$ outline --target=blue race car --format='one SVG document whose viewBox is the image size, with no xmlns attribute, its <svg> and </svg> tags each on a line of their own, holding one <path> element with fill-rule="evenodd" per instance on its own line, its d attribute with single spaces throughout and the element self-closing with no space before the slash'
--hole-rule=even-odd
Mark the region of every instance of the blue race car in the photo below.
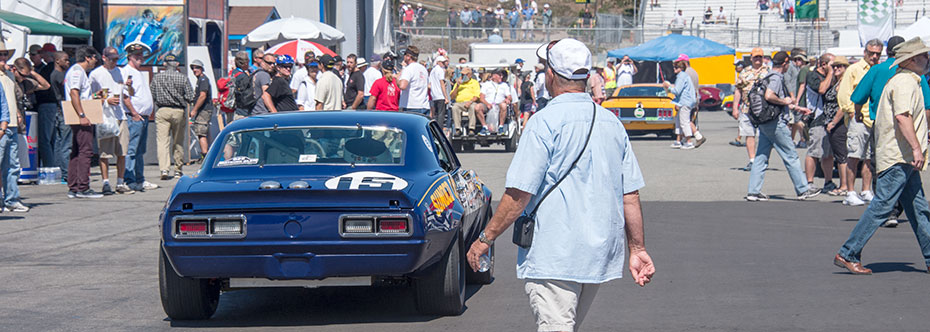
<svg viewBox="0 0 930 332">
<path fill-rule="evenodd" d="M 458 315 L 464 310 L 465 282 L 490 284 L 493 276 L 493 246 L 491 253 L 491 268 L 486 272 L 472 272 L 463 256 L 491 217 L 491 192 L 472 170 L 464 170 L 439 126 L 422 115 L 392 112 L 294 112 L 254 116 L 233 122 L 218 135 L 197 174 L 179 179 L 160 217 L 159 285 L 163 308 L 170 319 L 210 319 L 217 307 L 221 292 L 244 288 L 403 285 L 415 287 L 416 304 L 421 314 Z"/>
</svg>

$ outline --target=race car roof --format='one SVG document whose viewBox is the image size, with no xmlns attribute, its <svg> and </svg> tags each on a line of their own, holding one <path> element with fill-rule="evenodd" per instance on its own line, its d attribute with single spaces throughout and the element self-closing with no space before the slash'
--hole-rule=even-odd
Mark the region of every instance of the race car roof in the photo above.
<svg viewBox="0 0 930 332">
<path fill-rule="evenodd" d="M 350 125 L 394 127 L 405 131 L 422 130 L 430 120 L 422 114 L 402 112 L 376 111 L 296 111 L 294 112 L 287 112 L 271 113 L 252 116 L 232 122 L 226 129 L 233 131 L 246 129 L 261 128 L 306 126 L 343 126 Z"/>
</svg>

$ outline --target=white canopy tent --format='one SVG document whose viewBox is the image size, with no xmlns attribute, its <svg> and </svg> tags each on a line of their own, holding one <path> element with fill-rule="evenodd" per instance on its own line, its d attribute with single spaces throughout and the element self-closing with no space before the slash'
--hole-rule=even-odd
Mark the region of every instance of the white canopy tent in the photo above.
<svg viewBox="0 0 930 332">
<path fill-rule="evenodd" d="M 268 22 L 256 28 L 246 35 L 242 40 L 241 45 L 248 47 L 260 47 L 266 45 L 273 45 L 288 41 L 297 39 L 311 41 L 326 45 L 331 45 L 345 40 L 345 35 L 340 31 L 324 23 L 305 18 L 291 16 L 291 17 L 276 20 Z"/>
<path fill-rule="evenodd" d="M 923 40 L 925 44 L 930 42 L 930 17 L 923 16 L 914 23 L 897 33 L 906 40 L 908 40 L 914 37 L 919 37 Z"/>
</svg>

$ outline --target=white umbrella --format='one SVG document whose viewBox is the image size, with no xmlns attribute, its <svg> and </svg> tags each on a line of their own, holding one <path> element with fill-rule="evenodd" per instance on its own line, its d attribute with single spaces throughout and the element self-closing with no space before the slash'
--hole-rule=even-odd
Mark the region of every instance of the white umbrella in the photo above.
<svg viewBox="0 0 930 332">
<path fill-rule="evenodd" d="M 318 42 L 324 44 L 331 44 L 337 42 L 344 41 L 345 37 L 344 33 L 326 24 L 309 19 L 291 16 L 293 17 L 284 18 L 268 22 L 258 27 L 246 35 L 242 40 L 241 45 L 248 47 L 258 47 L 268 44 L 272 45 L 287 41 L 298 39 Z"/>
</svg>

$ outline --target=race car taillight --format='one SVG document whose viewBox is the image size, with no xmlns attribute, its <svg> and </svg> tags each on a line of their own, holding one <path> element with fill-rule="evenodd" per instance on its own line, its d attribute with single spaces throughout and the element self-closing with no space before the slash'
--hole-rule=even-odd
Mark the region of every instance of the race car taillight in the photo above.
<svg viewBox="0 0 930 332">
<path fill-rule="evenodd" d="M 619 109 L 615 108 L 608 108 L 608 110 L 612 112 L 614 115 L 619 117 L 620 112 Z"/>
<path fill-rule="evenodd" d="M 378 224 L 379 226 L 379 231 L 382 233 L 407 233 L 407 219 L 380 219 Z"/>
<path fill-rule="evenodd" d="M 657 117 L 664 117 L 668 118 L 673 117 L 673 110 L 671 109 L 665 109 L 659 108 L 661 109 L 657 109 Z"/>
<path fill-rule="evenodd" d="M 219 235 L 237 235 L 242 234 L 242 224 L 241 220 L 214 220 L 213 225 L 212 234 Z"/>
<path fill-rule="evenodd" d="M 374 218 L 348 218 L 344 220 L 343 227 L 343 232 L 348 233 L 373 233 L 374 229 L 373 225 L 374 223 Z"/>
<path fill-rule="evenodd" d="M 207 221 L 188 221 L 179 223 L 178 228 L 179 235 L 188 236 L 207 235 Z"/>
</svg>

